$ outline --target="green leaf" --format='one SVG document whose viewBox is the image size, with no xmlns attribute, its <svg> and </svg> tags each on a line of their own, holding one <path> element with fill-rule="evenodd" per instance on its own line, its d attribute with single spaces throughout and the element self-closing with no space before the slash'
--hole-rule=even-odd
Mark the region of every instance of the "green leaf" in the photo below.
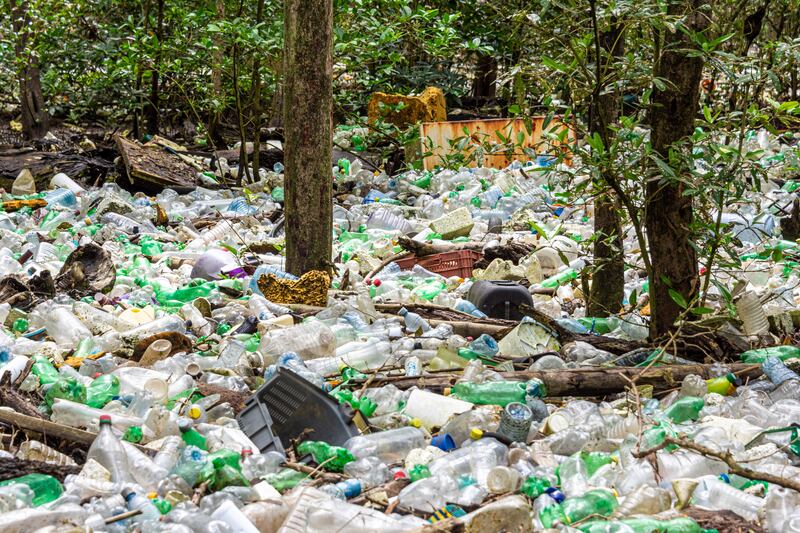
<svg viewBox="0 0 800 533">
<path fill-rule="evenodd" d="M 709 314 L 714 312 L 714 309 L 706 307 L 696 307 L 691 309 L 690 308 L 690 312 L 694 314 L 699 315 Z"/>
<path fill-rule="evenodd" d="M 678 292 L 671 288 L 668 289 L 668 293 L 672 300 L 683 309 L 687 309 L 688 305 L 684 297 Z"/>
</svg>

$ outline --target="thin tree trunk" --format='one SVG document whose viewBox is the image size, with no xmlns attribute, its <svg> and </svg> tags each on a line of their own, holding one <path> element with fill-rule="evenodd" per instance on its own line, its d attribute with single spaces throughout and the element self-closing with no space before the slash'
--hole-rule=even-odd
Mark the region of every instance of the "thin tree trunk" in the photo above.
<svg viewBox="0 0 800 533">
<path fill-rule="evenodd" d="M 673 329 L 675 321 L 684 310 L 677 300 L 692 301 L 698 290 L 698 270 L 696 250 L 692 245 L 690 225 L 693 219 L 692 197 L 684 195 L 685 186 L 679 181 L 662 175 L 651 179 L 647 184 L 645 221 L 648 237 L 652 267 L 650 282 L 651 323 L 650 328 L 652 337 L 658 337 Z M 654 87 L 650 115 L 652 148 L 660 158 L 672 167 L 678 177 L 688 171 L 688 158 L 691 153 L 690 137 L 693 131 L 699 103 L 699 87 L 702 77 L 703 57 L 690 57 L 686 51 L 694 47 L 691 38 L 682 31 L 666 32 L 657 75 L 665 80 L 666 86 L 663 90 Z M 708 13 L 702 10 L 706 0 L 680 0 L 669 3 L 668 16 L 683 16 L 684 23 L 690 32 L 703 32 L 709 25 Z M 671 150 L 681 157 L 669 158 Z M 670 290 L 676 291 L 679 296 L 672 298 Z"/>
<path fill-rule="evenodd" d="M 145 111 L 147 118 L 147 130 L 149 134 L 156 135 L 159 131 L 159 110 L 160 88 L 160 76 L 161 60 L 163 44 L 163 38 L 164 0 L 158 0 L 157 7 L 157 20 L 155 29 L 156 33 L 157 45 L 156 53 L 154 59 L 154 64 L 151 73 L 151 90 L 148 104 Z"/>
<path fill-rule="evenodd" d="M 481 54 L 478 58 L 476 69 L 476 75 L 473 84 L 473 96 L 478 103 L 494 99 L 496 95 L 496 86 L 498 63 L 494 56 Z"/>
<path fill-rule="evenodd" d="M 284 7 L 284 31 L 285 35 L 283 108 L 285 129 L 284 149 L 286 208 L 286 243 L 287 271 L 298 275 L 314 269 L 330 271 L 332 247 L 332 41 L 332 0 L 286 0 Z"/>
<path fill-rule="evenodd" d="M 24 134 L 28 139 L 37 139 L 43 137 L 49 129 L 49 115 L 47 111 L 41 87 L 40 74 L 37 54 L 28 46 L 30 37 L 29 28 L 30 23 L 28 9 L 28 0 L 21 0 L 18 4 L 16 0 L 10 0 L 12 27 L 16 35 L 15 46 L 15 55 L 18 62 L 17 71 L 17 79 L 19 84 L 21 120 Z"/>
<path fill-rule="evenodd" d="M 261 78 L 260 74 L 261 56 L 257 50 L 253 65 L 253 70 L 251 78 L 252 87 L 251 106 L 251 120 L 253 124 L 253 144 L 252 169 L 253 181 L 257 181 L 259 177 L 260 157 L 260 143 L 262 116 L 261 93 Z M 256 14 L 255 25 L 260 24 L 262 20 L 265 0 L 258 0 Z"/>
<path fill-rule="evenodd" d="M 594 246 L 594 268 L 588 306 L 589 316 L 606 317 L 619 311 L 624 294 L 624 254 L 621 223 L 618 212 L 616 196 L 611 190 L 606 190 L 595 201 L 595 219 L 594 224 L 596 239 Z M 614 19 L 609 29 L 601 32 L 597 26 L 596 6 L 593 0 L 591 4 L 595 32 L 596 80 L 590 110 L 590 134 L 598 134 L 602 140 L 607 152 L 611 144 L 612 128 L 619 118 L 621 104 L 619 91 L 606 89 L 614 80 L 609 81 L 614 61 L 624 54 L 623 26 Z M 613 174 L 613 162 L 605 161 L 601 168 L 602 183 L 598 184 L 602 188 L 609 189 L 608 183 L 617 177 Z"/>
<path fill-rule="evenodd" d="M 218 102 L 222 100 L 222 64 L 224 56 L 221 37 L 216 33 L 213 38 L 215 46 L 215 50 L 212 56 L 211 74 L 212 88 L 212 93 Z M 224 140 L 219 132 L 220 112 L 215 108 L 210 111 L 207 132 L 208 141 L 215 149 L 224 146 Z M 216 20 L 222 22 L 225 17 L 225 4 L 224 0 L 216 0 Z"/>
</svg>

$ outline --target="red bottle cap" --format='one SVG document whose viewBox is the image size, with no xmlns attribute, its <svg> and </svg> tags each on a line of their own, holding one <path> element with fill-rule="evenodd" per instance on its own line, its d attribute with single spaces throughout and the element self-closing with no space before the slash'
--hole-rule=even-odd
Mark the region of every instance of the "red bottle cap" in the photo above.
<svg viewBox="0 0 800 533">
<path fill-rule="evenodd" d="M 372 284 L 376 287 L 380 287 L 381 283 L 380 279 L 374 279 L 373 281 L 372 279 Z"/>
</svg>

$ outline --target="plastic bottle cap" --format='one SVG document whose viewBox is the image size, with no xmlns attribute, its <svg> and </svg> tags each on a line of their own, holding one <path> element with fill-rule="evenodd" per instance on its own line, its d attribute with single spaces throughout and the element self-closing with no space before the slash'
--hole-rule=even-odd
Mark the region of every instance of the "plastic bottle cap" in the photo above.
<svg viewBox="0 0 800 533">
<path fill-rule="evenodd" d="M 108 424 L 109 426 L 111 423 L 111 416 L 106 414 L 99 416 L 99 423 L 102 425 Z"/>
<path fill-rule="evenodd" d="M 376 287 L 380 287 L 381 285 L 381 281 L 378 279 L 374 279 L 373 281 L 372 279 L 372 284 Z"/>
<path fill-rule="evenodd" d="M 446 388 L 444 388 L 443 393 L 444 396 L 450 396 L 452 392 L 452 388 L 448 387 Z"/>
<path fill-rule="evenodd" d="M 158 498 L 158 493 L 154 491 L 152 491 L 147 494 L 147 498 L 152 500 Z"/>
<path fill-rule="evenodd" d="M 416 428 L 420 428 L 422 426 L 422 422 L 420 419 L 416 418 L 412 418 L 409 423 L 409 425 Z"/>
<path fill-rule="evenodd" d="M 193 419 L 197 419 L 201 417 L 202 416 L 202 412 L 199 407 L 195 406 L 192 406 L 188 411 L 188 416 Z"/>
<path fill-rule="evenodd" d="M 393 477 L 394 480 L 402 479 L 406 479 L 408 477 L 405 471 L 398 469 L 398 470 L 394 472 Z"/>
<path fill-rule="evenodd" d="M 470 438 L 473 440 L 477 440 L 482 438 L 484 433 L 481 429 L 477 428 L 472 428 L 470 431 Z"/>
</svg>

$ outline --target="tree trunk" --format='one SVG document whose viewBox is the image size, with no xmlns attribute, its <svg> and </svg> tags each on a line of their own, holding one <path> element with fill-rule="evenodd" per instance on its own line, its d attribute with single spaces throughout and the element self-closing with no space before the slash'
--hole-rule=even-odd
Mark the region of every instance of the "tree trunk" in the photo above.
<svg viewBox="0 0 800 533">
<path fill-rule="evenodd" d="M 286 251 L 288 272 L 298 275 L 314 269 L 330 271 L 332 247 L 332 174 L 331 169 L 332 147 L 332 0 L 286 0 L 284 7 L 284 30 L 285 34 L 283 107 L 285 130 L 284 158 L 285 174 Z"/>
<path fill-rule="evenodd" d="M 218 102 L 222 102 L 222 63 L 224 58 L 222 44 L 222 40 L 219 34 L 214 34 L 213 39 L 215 46 L 215 50 L 212 56 L 211 74 L 212 88 L 212 93 Z M 207 132 L 208 141 L 214 149 L 224 148 L 225 143 L 219 131 L 220 115 L 219 109 L 215 108 L 210 111 Z M 224 0 L 216 0 L 216 21 L 222 22 L 225 17 L 225 4 Z"/>
<path fill-rule="evenodd" d="M 494 99 L 496 96 L 496 85 L 498 64 L 496 58 L 490 55 L 479 55 L 476 68 L 476 75 L 473 84 L 473 96 L 478 104 Z"/>
<path fill-rule="evenodd" d="M 27 0 L 21 0 L 18 4 L 16 0 L 10 0 L 10 7 L 13 30 L 16 35 L 15 46 L 15 55 L 19 64 L 17 68 L 17 79 L 19 84 L 21 121 L 25 138 L 34 139 L 42 138 L 47 132 L 49 128 L 49 117 L 41 88 L 40 75 L 38 64 L 38 56 L 29 46 L 30 35 L 29 30 L 30 24 Z"/>
<path fill-rule="evenodd" d="M 594 224 L 596 239 L 594 246 L 594 267 L 588 305 L 589 316 L 606 317 L 617 312 L 621 306 L 624 292 L 624 254 L 621 224 L 617 207 L 616 195 L 609 190 L 608 182 L 617 178 L 613 173 L 613 161 L 604 161 L 601 168 L 601 182 L 599 186 L 605 190 L 595 201 L 595 219 Z M 592 2 L 593 20 L 595 26 L 596 74 L 597 78 L 590 108 L 590 134 L 598 134 L 602 140 L 607 152 L 614 134 L 612 128 L 617 121 L 620 113 L 621 95 L 618 90 L 608 90 L 610 75 L 614 67 L 613 62 L 624 54 L 623 26 L 614 19 L 607 31 L 602 32 L 598 29 L 594 2 Z"/>
<path fill-rule="evenodd" d="M 160 89 L 159 82 L 160 78 L 161 58 L 163 43 L 163 32 L 164 0 L 158 0 L 157 7 L 157 20 L 155 29 L 157 42 L 157 48 L 151 73 L 151 88 L 149 100 L 147 107 L 145 111 L 147 118 L 147 130 L 149 134 L 156 135 L 159 131 L 159 93 Z"/>
<path fill-rule="evenodd" d="M 650 112 L 651 144 L 655 154 L 672 167 L 678 179 L 662 176 L 653 178 L 647 183 L 645 224 L 647 230 L 652 268 L 650 279 L 651 335 L 655 338 L 673 329 L 675 321 L 684 309 L 675 300 L 681 298 L 688 303 L 696 296 L 698 288 L 698 268 L 696 251 L 692 245 L 690 225 L 693 219 L 692 197 L 683 195 L 685 188 L 679 177 L 687 172 L 691 153 L 691 143 L 689 138 L 693 131 L 699 103 L 699 87 L 702 77 L 703 57 L 690 57 L 686 51 L 695 47 L 691 38 L 681 30 L 665 33 L 663 51 L 658 64 L 657 76 L 664 79 L 666 85 L 663 90 L 654 87 Z M 706 11 L 701 11 L 706 0 L 679 0 L 669 3 L 668 16 L 684 16 L 684 23 L 690 32 L 702 32 L 708 27 L 709 21 Z M 680 298 L 670 296 L 670 290 L 676 291 Z"/>
</svg>

